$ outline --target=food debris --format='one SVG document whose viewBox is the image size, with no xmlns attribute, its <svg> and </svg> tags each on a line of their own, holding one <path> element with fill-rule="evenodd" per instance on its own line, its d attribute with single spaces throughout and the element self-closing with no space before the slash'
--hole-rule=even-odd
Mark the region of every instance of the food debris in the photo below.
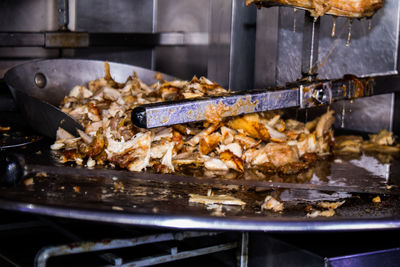
<svg viewBox="0 0 400 267">
<path fill-rule="evenodd" d="M 38 172 L 38 174 L 37 172 L 35 176 L 38 177 L 48 177 L 48 174 L 45 172 Z"/>
<path fill-rule="evenodd" d="M 217 204 L 228 205 L 236 205 L 244 207 L 246 203 L 239 199 L 229 195 L 217 195 L 207 196 L 195 194 L 189 194 L 190 197 L 189 200 L 190 203 L 199 203 L 207 205 Z"/>
<path fill-rule="evenodd" d="M 275 212 L 280 212 L 284 210 L 284 206 L 283 203 L 280 202 L 271 196 L 269 194 L 265 199 L 263 204 L 261 205 L 261 209 L 264 210 L 271 210 Z"/>
<path fill-rule="evenodd" d="M 124 190 L 124 184 L 120 181 L 118 182 L 114 182 L 114 192 L 123 192 Z"/>
<path fill-rule="evenodd" d="M 318 206 L 325 209 L 336 209 L 345 203 L 345 201 L 339 201 L 341 202 L 337 201 L 339 202 L 320 202 L 319 201 Z"/>
<path fill-rule="evenodd" d="M 362 137 L 358 136 L 341 136 L 335 137 L 335 140 L 333 153 L 337 155 L 358 154 L 362 152 L 376 152 L 384 154 L 396 154 L 400 152 L 400 145 L 395 143 L 395 138 L 393 137 L 393 133 L 386 130 L 382 130 L 377 134 L 369 135 L 369 141 L 363 141 Z"/>
<path fill-rule="evenodd" d="M 218 216 L 220 217 L 225 216 L 225 213 L 223 211 L 223 206 L 219 204 L 209 204 L 211 205 L 207 205 L 207 210 L 210 210 L 211 211 L 210 215 L 214 216 Z"/>
<path fill-rule="evenodd" d="M 334 154 L 339 155 L 352 154 L 356 154 L 361 153 L 361 151 L 363 139 L 361 136 L 355 136 L 352 135 L 348 136 L 341 136 L 335 137 Z"/>
<path fill-rule="evenodd" d="M 86 164 L 88 168 L 92 168 L 96 165 L 96 161 L 90 157 L 89 157 Z"/>
<path fill-rule="evenodd" d="M 319 216 L 326 217 L 333 217 L 331 216 L 335 215 L 335 210 L 333 209 L 329 209 L 327 210 L 321 211 L 317 210 L 310 212 L 312 213 L 307 213 L 306 217 L 307 216 L 309 218 L 314 218 Z"/>
<path fill-rule="evenodd" d="M 319 202 L 318 205 L 320 207 L 327 210 L 322 210 L 324 211 L 314 209 L 312 206 L 307 206 L 306 209 L 307 212 L 306 217 L 313 218 L 320 216 L 325 217 L 330 217 L 334 215 L 335 215 L 335 210 L 345 203 L 345 201 L 340 201 L 336 202 Z"/>
<path fill-rule="evenodd" d="M 112 210 L 123 211 L 124 209 L 122 207 L 118 206 L 112 206 Z"/>
<path fill-rule="evenodd" d="M 74 186 L 73 189 L 76 193 L 80 193 L 81 192 L 81 188 L 78 186 Z"/>
<path fill-rule="evenodd" d="M 395 143 L 395 140 L 393 136 L 393 133 L 386 130 L 382 130 L 377 134 L 375 134 L 369 135 L 370 140 L 363 143 L 362 147 L 364 151 L 373 152 L 386 153 L 390 154 L 395 153 L 393 154 L 400 152 L 400 147 L 399 145 Z"/>
<path fill-rule="evenodd" d="M 33 178 L 30 178 L 26 179 L 23 181 L 25 186 L 30 186 L 34 184 L 34 179 Z"/>
<path fill-rule="evenodd" d="M 381 199 L 380 196 L 377 196 L 373 198 L 372 201 L 374 203 L 381 203 Z"/>
</svg>

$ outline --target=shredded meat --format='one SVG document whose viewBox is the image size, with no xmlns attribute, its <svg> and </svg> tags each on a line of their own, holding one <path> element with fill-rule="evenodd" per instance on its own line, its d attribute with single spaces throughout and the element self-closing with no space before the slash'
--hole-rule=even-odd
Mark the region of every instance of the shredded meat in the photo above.
<svg viewBox="0 0 400 267">
<path fill-rule="evenodd" d="M 333 137 L 331 128 L 334 118 L 332 110 L 309 123 L 305 124 L 294 120 L 283 120 L 279 111 L 248 114 L 231 118 L 221 118 L 222 106 L 209 109 L 209 118 L 215 117 L 203 123 L 186 124 L 147 130 L 138 128 L 133 125 L 129 113 L 135 107 L 141 104 L 186 98 L 222 95 L 230 93 L 217 84 L 206 79 L 194 77 L 191 81 L 176 80 L 162 83 L 162 79 L 151 85 L 144 84 L 135 73 L 127 79 L 125 83 L 118 83 L 112 79 L 108 63 L 105 63 L 105 77 L 92 81 L 87 85 L 75 86 L 61 104 L 61 109 L 76 118 L 84 127 L 77 138 L 62 129 L 58 132 L 56 141 L 51 148 L 60 152 L 60 162 L 72 161 L 91 168 L 97 165 L 110 164 L 133 171 L 142 171 L 148 169 L 158 172 L 169 173 L 178 171 L 184 166 L 191 166 L 211 172 L 226 172 L 232 170 L 242 174 L 247 169 L 257 169 L 262 172 L 266 170 L 290 174 L 302 171 L 319 158 L 317 155 L 323 155 L 330 152 L 330 144 Z"/>
</svg>

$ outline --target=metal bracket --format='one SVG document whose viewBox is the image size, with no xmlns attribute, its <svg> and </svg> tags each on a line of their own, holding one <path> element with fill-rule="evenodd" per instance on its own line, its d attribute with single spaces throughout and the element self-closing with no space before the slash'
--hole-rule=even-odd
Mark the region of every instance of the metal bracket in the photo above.
<svg viewBox="0 0 400 267">
<path fill-rule="evenodd" d="M 331 81 L 328 81 L 320 83 L 315 83 L 308 85 L 300 85 L 300 99 L 299 103 L 301 108 L 307 108 L 316 106 L 321 105 L 329 104 L 333 101 L 332 92 L 332 83 Z"/>
<path fill-rule="evenodd" d="M 300 90 L 299 98 L 299 103 L 301 108 L 307 108 L 322 105 L 330 104 L 335 101 L 347 99 L 352 99 L 366 96 L 370 96 L 374 94 L 374 84 L 375 86 L 374 78 L 358 78 L 354 76 L 345 76 L 344 79 L 337 80 L 323 81 L 305 84 L 299 86 Z"/>
</svg>

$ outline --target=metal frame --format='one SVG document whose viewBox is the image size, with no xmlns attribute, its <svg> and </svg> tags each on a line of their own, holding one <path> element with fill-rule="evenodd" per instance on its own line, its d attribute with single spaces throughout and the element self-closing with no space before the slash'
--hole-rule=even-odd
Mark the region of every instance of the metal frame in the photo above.
<svg viewBox="0 0 400 267">
<path fill-rule="evenodd" d="M 208 64 L 208 77 L 216 81 L 224 87 L 234 90 L 248 90 L 254 88 L 254 72 L 255 52 L 256 30 L 256 21 L 257 15 L 255 6 L 246 7 L 244 1 L 240 0 L 233 0 L 229 1 L 221 0 L 211 0 L 210 37 L 210 54 Z"/>
<path fill-rule="evenodd" d="M 115 249 L 133 247 L 146 244 L 151 244 L 168 241 L 181 241 L 186 239 L 198 237 L 213 236 L 220 234 L 215 232 L 180 232 L 178 233 L 167 233 L 144 236 L 133 238 L 108 240 L 97 242 L 84 242 L 47 247 L 44 248 L 38 252 L 35 258 L 35 266 L 42 267 L 46 266 L 48 259 L 52 257 L 66 255 L 108 250 Z M 199 256 L 232 249 L 237 247 L 237 242 L 230 242 L 217 245 L 178 252 L 178 247 L 170 247 L 170 254 L 160 255 L 153 255 L 155 256 L 141 258 L 133 261 L 125 262 L 121 260 L 112 265 L 125 266 L 147 266 L 174 261 L 187 258 Z M 243 238 L 241 247 L 240 266 L 247 267 L 247 239 Z M 247 233 L 242 235 L 247 238 Z"/>
<path fill-rule="evenodd" d="M 191 33 L 177 32 L 149 33 L 99 33 L 77 32 L 39 32 L 35 33 L 29 32 L 0 32 L 0 47 L 33 47 L 56 48 L 72 48 L 95 47 L 141 46 L 176 46 L 199 45 L 208 45 L 209 41 L 208 37 L 208 33 L 196 32 Z"/>
</svg>

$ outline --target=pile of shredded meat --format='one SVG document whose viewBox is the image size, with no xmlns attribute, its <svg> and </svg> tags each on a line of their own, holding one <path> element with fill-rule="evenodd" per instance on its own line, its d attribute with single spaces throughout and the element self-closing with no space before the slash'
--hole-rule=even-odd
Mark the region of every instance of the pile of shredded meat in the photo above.
<svg viewBox="0 0 400 267">
<path fill-rule="evenodd" d="M 398 154 L 400 151 L 400 145 L 395 143 L 395 139 L 392 132 L 386 130 L 382 130 L 377 134 L 371 134 L 368 141 L 364 141 L 362 137 L 350 135 L 351 136 L 339 136 L 335 138 L 335 142 L 333 152 L 334 154 L 339 155 L 359 154 L 363 152 L 370 152 L 388 154 Z"/>
<path fill-rule="evenodd" d="M 305 9 L 310 11 L 311 15 L 315 17 L 323 16 L 325 14 L 354 18 L 371 17 L 379 9 L 383 6 L 383 0 L 245 0 L 246 5 L 249 5 L 253 3 L 257 5 L 268 5 L 272 3 L 280 4 L 284 5 L 288 5 Z"/>
<path fill-rule="evenodd" d="M 89 167 L 106 164 L 128 169 L 132 171 L 142 171 L 151 169 L 157 172 L 170 173 L 189 167 L 221 172 L 233 170 L 240 173 L 252 168 L 270 172 L 279 172 L 287 174 L 296 173 L 308 168 L 319 156 L 329 154 L 333 137 L 331 127 L 334 121 L 333 111 L 329 111 L 315 120 L 305 123 L 290 119 L 284 120 L 279 112 L 271 112 L 257 113 L 220 120 L 212 120 L 200 123 L 185 124 L 148 130 L 135 127 L 131 122 L 130 111 L 137 105 L 168 100 L 174 100 L 229 93 L 225 89 L 203 77 L 199 78 L 194 77 L 191 81 L 176 80 L 165 83 L 160 76 L 159 81 L 151 85 L 144 84 L 134 73 L 125 83 L 117 83 L 111 77 L 108 63 L 105 63 L 106 76 L 92 81 L 88 85 L 75 86 L 61 104 L 61 109 L 73 117 L 83 125 L 85 130 L 79 132 L 80 137 L 75 137 L 61 128 L 57 131 L 57 140 L 52 146 L 52 150 L 58 150 L 61 163 L 72 162 Z"/>
</svg>

